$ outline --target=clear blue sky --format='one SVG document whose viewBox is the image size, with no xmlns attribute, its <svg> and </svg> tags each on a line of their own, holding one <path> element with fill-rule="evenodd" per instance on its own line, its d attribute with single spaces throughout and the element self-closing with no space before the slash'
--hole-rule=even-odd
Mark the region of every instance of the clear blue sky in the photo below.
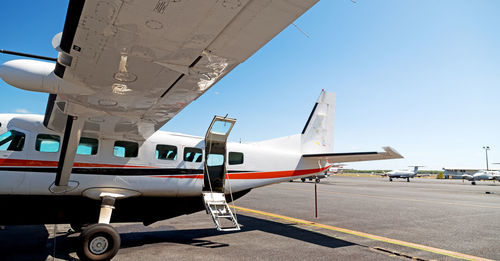
<svg viewBox="0 0 500 261">
<path fill-rule="evenodd" d="M 356 4 L 348 0 L 323 0 L 297 20 L 296 24 L 311 37 L 306 37 L 291 25 L 253 56 L 234 70 L 204 95 L 190 105 L 165 126 L 164 130 L 203 136 L 214 114 L 229 115 L 238 119 L 230 139 L 234 141 L 255 141 L 300 133 L 316 99 L 322 88 L 337 93 L 335 129 L 335 152 L 377 150 L 384 145 L 391 145 L 404 155 L 407 159 L 364 163 L 348 164 L 354 168 L 379 168 L 388 169 L 405 168 L 409 165 L 425 165 L 427 169 L 439 169 L 443 167 L 485 167 L 483 145 L 491 145 L 490 162 L 500 162 L 500 124 L 498 119 L 500 92 L 500 0 L 357 0 Z M 55 57 L 56 53 L 50 43 L 53 36 L 62 30 L 68 1 L 32 1 L 4 1 L 0 10 L 0 48 Z M 0 113 L 17 112 L 44 113 L 47 95 L 19 90 L 2 82 L 0 86 L 2 97 Z M 17 57 L 1 55 L 0 63 Z"/>
</svg>

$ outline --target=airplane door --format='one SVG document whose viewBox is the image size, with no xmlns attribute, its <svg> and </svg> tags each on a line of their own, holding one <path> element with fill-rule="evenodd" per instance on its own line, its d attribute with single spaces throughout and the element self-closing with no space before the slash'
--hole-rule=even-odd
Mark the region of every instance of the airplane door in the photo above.
<svg viewBox="0 0 500 261">
<path fill-rule="evenodd" d="M 207 191 L 224 193 L 225 174 L 227 173 L 226 166 L 227 159 L 226 158 L 227 153 L 226 148 L 227 138 L 237 119 L 234 119 L 217 116 L 215 116 L 205 136 L 205 150 L 204 173 L 204 178 L 203 191 Z"/>
</svg>

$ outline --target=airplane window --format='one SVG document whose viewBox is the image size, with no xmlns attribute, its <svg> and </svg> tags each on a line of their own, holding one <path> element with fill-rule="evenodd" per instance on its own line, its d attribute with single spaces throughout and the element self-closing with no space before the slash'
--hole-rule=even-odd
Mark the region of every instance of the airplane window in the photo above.
<svg viewBox="0 0 500 261">
<path fill-rule="evenodd" d="M 59 150 L 60 138 L 58 135 L 44 134 L 38 134 L 36 139 L 35 148 L 37 151 L 44 152 L 58 152 Z"/>
<path fill-rule="evenodd" d="M 155 155 L 157 159 L 168 160 L 176 160 L 177 158 L 177 148 L 176 146 L 166 145 L 157 145 Z"/>
<path fill-rule="evenodd" d="M 82 155 L 95 155 L 97 154 L 98 146 L 98 140 L 93 138 L 80 137 L 80 142 L 77 148 L 77 154 Z"/>
<path fill-rule="evenodd" d="M 188 147 L 184 148 L 184 161 L 193 162 L 201 162 L 203 154 L 202 155 L 202 150 L 198 148 L 193 148 Z"/>
<path fill-rule="evenodd" d="M 137 157 L 138 153 L 138 143 L 134 142 L 124 141 L 115 141 L 114 146 L 114 150 L 113 152 L 115 157 Z"/>
<path fill-rule="evenodd" d="M 211 167 L 214 166 L 222 166 L 224 163 L 224 155 L 220 154 L 208 154 L 207 159 L 207 166 Z"/>
<path fill-rule="evenodd" d="M 0 150 L 6 151 L 22 151 L 24 144 L 25 138 L 25 134 L 18 131 L 12 130 L 0 135 Z"/>
<path fill-rule="evenodd" d="M 231 128 L 232 124 L 233 123 L 222 121 L 216 121 L 213 125 L 210 131 L 213 133 L 221 134 L 224 135 L 228 133 Z"/>
<path fill-rule="evenodd" d="M 244 154 L 239 152 L 229 152 L 229 159 L 228 161 L 229 165 L 234 165 L 243 164 L 244 160 Z"/>
</svg>

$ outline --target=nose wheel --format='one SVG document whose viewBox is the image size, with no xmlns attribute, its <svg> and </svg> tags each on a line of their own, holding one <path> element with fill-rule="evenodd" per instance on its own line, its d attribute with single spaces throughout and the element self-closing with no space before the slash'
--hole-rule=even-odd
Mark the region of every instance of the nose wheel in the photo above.
<svg viewBox="0 0 500 261">
<path fill-rule="evenodd" d="M 77 254 L 81 260 L 86 260 L 95 261 L 108 260 L 116 255 L 120 247 L 120 236 L 118 232 L 111 226 L 107 224 L 95 224 L 88 227 L 84 228 L 79 238 L 79 244 L 77 250 Z"/>
</svg>

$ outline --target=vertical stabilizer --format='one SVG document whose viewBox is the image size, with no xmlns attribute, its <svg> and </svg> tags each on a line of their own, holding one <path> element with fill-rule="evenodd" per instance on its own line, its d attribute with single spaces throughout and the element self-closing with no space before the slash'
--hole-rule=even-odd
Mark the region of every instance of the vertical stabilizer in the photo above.
<svg viewBox="0 0 500 261">
<path fill-rule="evenodd" d="M 301 138 L 302 154 L 315 153 L 333 153 L 334 125 L 334 115 L 335 93 L 327 92 L 323 90 L 320 95 L 310 115 L 302 132 Z"/>
</svg>

